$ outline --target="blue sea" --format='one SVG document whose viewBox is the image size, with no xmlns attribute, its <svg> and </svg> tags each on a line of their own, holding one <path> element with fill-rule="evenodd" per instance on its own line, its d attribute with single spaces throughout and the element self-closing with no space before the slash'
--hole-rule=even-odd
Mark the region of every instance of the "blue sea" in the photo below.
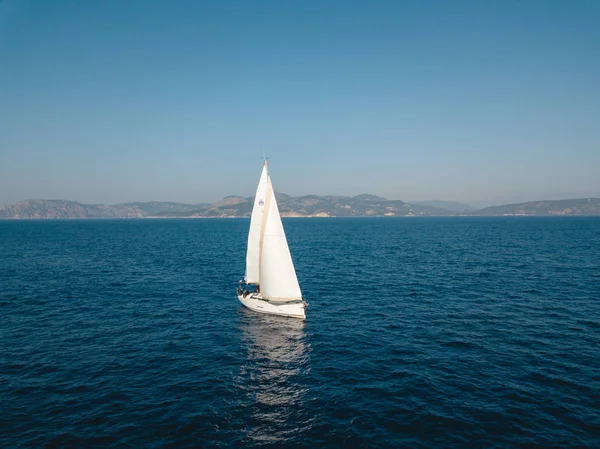
<svg viewBox="0 0 600 449">
<path fill-rule="evenodd" d="M 248 219 L 189 220 L 0 221 L 0 447 L 283 447 L 600 447 L 600 217 L 408 218 L 283 219 L 302 291 L 309 304 L 306 321 L 266 316 L 244 309 L 236 297 L 237 281 L 243 276 Z"/>
</svg>

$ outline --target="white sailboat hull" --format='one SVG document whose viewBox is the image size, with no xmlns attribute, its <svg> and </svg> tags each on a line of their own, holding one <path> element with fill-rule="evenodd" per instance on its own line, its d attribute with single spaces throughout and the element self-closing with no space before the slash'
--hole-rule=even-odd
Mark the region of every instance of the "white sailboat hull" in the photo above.
<svg viewBox="0 0 600 449">
<path fill-rule="evenodd" d="M 238 298 L 243 305 L 252 310 L 261 313 L 277 315 L 301 319 L 305 319 L 306 315 L 305 311 L 306 307 L 306 303 L 304 301 L 300 301 L 288 303 L 273 303 L 266 300 L 262 299 L 255 294 L 244 297 L 238 294 Z"/>
</svg>

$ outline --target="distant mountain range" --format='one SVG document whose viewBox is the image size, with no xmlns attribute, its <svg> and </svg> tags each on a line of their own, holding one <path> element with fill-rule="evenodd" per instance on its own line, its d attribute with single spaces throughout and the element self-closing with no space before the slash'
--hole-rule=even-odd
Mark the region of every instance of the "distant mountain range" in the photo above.
<svg viewBox="0 0 600 449">
<path fill-rule="evenodd" d="M 458 213 L 471 211 L 475 209 L 475 208 L 469 205 L 462 203 L 458 202 L 435 200 L 429 201 L 411 201 L 410 204 L 413 205 L 429 206 L 445 210 L 451 212 L 456 212 Z"/>
<path fill-rule="evenodd" d="M 312 195 L 293 197 L 283 194 L 276 194 L 281 216 L 296 217 L 352 217 L 375 216 L 444 216 L 461 215 L 484 216 L 515 215 L 600 215 L 600 198 L 538 201 L 489 207 L 475 210 L 461 203 L 438 201 L 431 201 L 407 203 L 400 200 L 390 200 L 373 195 L 365 194 L 351 197 L 343 196 L 322 196 Z M 137 202 L 112 205 L 84 204 L 75 201 L 34 199 L 18 202 L 12 205 L 0 207 L 0 219 L 82 219 L 105 218 L 215 218 L 246 217 L 250 216 L 254 197 L 228 196 L 214 203 L 191 204 L 171 202 Z"/>
<path fill-rule="evenodd" d="M 488 207 L 473 211 L 471 215 L 563 215 L 600 215 L 600 198 L 586 198 L 582 199 L 552 200 L 541 201 L 537 201 Z"/>
</svg>

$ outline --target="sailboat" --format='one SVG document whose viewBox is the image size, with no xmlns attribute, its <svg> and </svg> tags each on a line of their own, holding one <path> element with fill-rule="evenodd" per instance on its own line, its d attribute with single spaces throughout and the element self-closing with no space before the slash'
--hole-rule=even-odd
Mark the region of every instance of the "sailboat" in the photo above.
<svg viewBox="0 0 600 449">
<path fill-rule="evenodd" d="M 305 311 L 307 304 L 303 299 L 288 245 L 278 208 L 273 187 L 268 170 L 267 160 L 265 160 L 256 193 L 251 217 L 246 258 L 245 291 L 241 286 L 237 288 L 238 298 L 243 305 L 252 310 L 263 313 L 305 319 Z"/>
</svg>

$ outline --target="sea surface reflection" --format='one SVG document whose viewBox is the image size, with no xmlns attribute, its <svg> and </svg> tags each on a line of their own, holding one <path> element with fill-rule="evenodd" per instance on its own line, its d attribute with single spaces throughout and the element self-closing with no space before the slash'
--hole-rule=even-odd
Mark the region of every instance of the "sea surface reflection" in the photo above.
<svg viewBox="0 0 600 449">
<path fill-rule="evenodd" d="M 313 424 L 304 406 L 308 390 L 301 380 L 310 370 L 310 346 L 306 340 L 304 321 L 281 317 L 257 314 L 241 308 L 239 312 L 241 336 L 247 351 L 246 359 L 240 368 L 240 373 L 236 380 L 237 387 L 240 393 L 240 402 L 248 407 L 246 437 L 252 444 L 279 444 L 292 441 Z"/>
</svg>

